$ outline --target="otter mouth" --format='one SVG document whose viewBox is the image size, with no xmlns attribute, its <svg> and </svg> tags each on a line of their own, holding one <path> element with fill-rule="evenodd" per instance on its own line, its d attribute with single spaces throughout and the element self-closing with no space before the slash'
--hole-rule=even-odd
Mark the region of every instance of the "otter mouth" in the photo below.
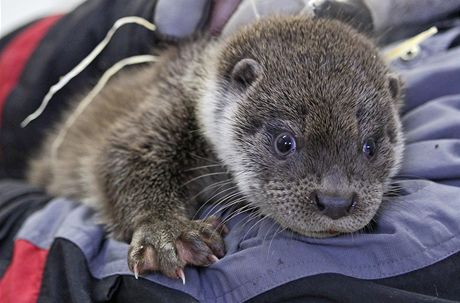
<svg viewBox="0 0 460 303">
<path fill-rule="evenodd" d="M 312 233 L 328 234 L 334 235 L 337 234 L 341 233 L 341 232 L 334 230 L 333 230 L 329 229 L 331 230 L 320 231 L 316 231 Z"/>
<path fill-rule="evenodd" d="M 308 232 L 310 233 L 312 237 L 322 237 L 320 238 L 327 237 L 333 237 L 343 233 L 344 232 L 335 231 L 337 230 L 333 230 L 329 229 L 331 230 L 321 231 L 312 231 Z"/>
<path fill-rule="evenodd" d="M 326 233 L 331 234 L 336 234 L 340 233 L 340 232 L 333 230 L 327 230 Z"/>
</svg>

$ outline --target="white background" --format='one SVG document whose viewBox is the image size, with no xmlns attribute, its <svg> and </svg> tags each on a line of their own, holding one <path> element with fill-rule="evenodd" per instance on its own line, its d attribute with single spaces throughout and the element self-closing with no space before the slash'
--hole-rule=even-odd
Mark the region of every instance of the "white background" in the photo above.
<svg viewBox="0 0 460 303">
<path fill-rule="evenodd" d="M 0 37 L 8 33 L 8 32 L 21 25 L 36 18 L 55 13 L 60 13 L 68 11 L 84 0 L 0 0 Z"/>
</svg>

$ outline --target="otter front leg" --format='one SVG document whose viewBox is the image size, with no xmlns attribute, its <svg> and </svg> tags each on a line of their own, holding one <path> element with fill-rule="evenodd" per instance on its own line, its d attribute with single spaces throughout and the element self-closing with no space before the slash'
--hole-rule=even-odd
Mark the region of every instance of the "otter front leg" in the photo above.
<svg viewBox="0 0 460 303">
<path fill-rule="evenodd" d="M 174 168 L 178 165 L 165 155 L 172 155 L 173 150 L 168 152 L 157 147 L 154 152 L 147 152 L 137 148 L 135 142 L 122 147 L 118 144 L 111 146 L 108 152 L 103 153 L 105 165 L 99 171 L 105 171 L 103 176 L 106 200 L 104 209 L 108 222 L 108 227 L 116 238 L 130 242 L 128 257 L 128 264 L 130 269 L 135 275 L 144 274 L 150 271 L 159 271 L 170 277 L 184 279 L 183 270 L 185 264 L 207 266 L 223 256 L 225 252 L 221 231 L 223 227 L 219 226 L 219 222 L 213 218 L 205 220 L 190 220 L 187 216 L 187 208 L 185 195 L 181 193 L 181 186 L 184 182 Z M 160 159 L 158 154 L 163 155 Z"/>
<path fill-rule="evenodd" d="M 188 155 L 202 151 L 202 139 L 190 130 L 196 129 L 192 119 L 184 119 L 185 113 L 181 113 L 176 110 L 167 113 L 143 111 L 140 116 L 133 116 L 132 120 L 116 129 L 100 151 L 96 172 L 103 203 L 103 210 L 109 229 L 116 238 L 125 240 L 130 243 L 128 258 L 128 267 L 137 275 L 157 270 L 170 277 L 183 278 L 183 267 L 188 264 L 206 266 L 224 255 L 224 245 L 216 219 L 200 220 L 191 220 L 186 216 L 193 205 L 187 205 L 188 201 L 183 186 L 188 177 L 183 176 L 184 167 L 193 166 L 195 162 Z M 174 120 L 176 113 L 181 117 Z"/>
<path fill-rule="evenodd" d="M 214 218 L 210 218 L 206 220 L 191 220 L 181 217 L 174 217 L 167 221 L 147 222 L 140 225 L 135 229 L 128 252 L 128 263 L 130 270 L 134 272 L 135 276 L 151 271 L 159 271 L 171 278 L 181 278 L 185 284 L 185 277 L 183 271 L 185 265 L 207 266 L 213 263 L 223 256 L 225 252 L 224 244 L 221 236 L 223 229 L 219 227 L 219 222 Z"/>
</svg>

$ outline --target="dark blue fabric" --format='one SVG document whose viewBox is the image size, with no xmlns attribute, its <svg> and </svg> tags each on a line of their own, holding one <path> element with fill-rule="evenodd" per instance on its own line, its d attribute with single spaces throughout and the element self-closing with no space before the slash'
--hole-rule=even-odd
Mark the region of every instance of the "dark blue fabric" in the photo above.
<svg viewBox="0 0 460 303">
<path fill-rule="evenodd" d="M 2 180 L 0 183 L 0 277 L 2 277 L 10 263 L 13 254 L 14 238 L 28 217 L 32 214 L 46 205 L 46 204 L 51 198 L 41 190 L 40 190 L 29 185 L 11 180 Z"/>
<path fill-rule="evenodd" d="M 433 37 L 422 44 L 420 54 L 411 61 L 396 60 L 393 65 L 401 73 L 407 84 L 403 121 L 407 146 L 405 158 L 400 175 L 413 178 L 424 178 L 436 181 L 440 183 L 460 186 L 460 47 L 448 49 L 452 41 L 460 36 L 460 26 L 447 32 Z"/>
</svg>

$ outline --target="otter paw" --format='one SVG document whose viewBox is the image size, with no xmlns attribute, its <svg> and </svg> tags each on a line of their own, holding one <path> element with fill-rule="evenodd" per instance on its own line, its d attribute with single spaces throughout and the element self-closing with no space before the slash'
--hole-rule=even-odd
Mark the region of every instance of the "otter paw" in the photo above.
<svg viewBox="0 0 460 303">
<path fill-rule="evenodd" d="M 216 218 L 211 217 L 205 220 L 172 220 L 168 222 L 164 222 L 142 225 L 134 231 L 128 254 L 128 265 L 130 269 L 134 274 L 136 278 L 140 275 L 153 271 L 159 271 L 171 278 L 180 278 L 185 284 L 185 277 L 183 269 L 186 265 L 207 266 L 215 262 L 226 253 L 222 236 L 228 232 L 227 228 Z"/>
</svg>

